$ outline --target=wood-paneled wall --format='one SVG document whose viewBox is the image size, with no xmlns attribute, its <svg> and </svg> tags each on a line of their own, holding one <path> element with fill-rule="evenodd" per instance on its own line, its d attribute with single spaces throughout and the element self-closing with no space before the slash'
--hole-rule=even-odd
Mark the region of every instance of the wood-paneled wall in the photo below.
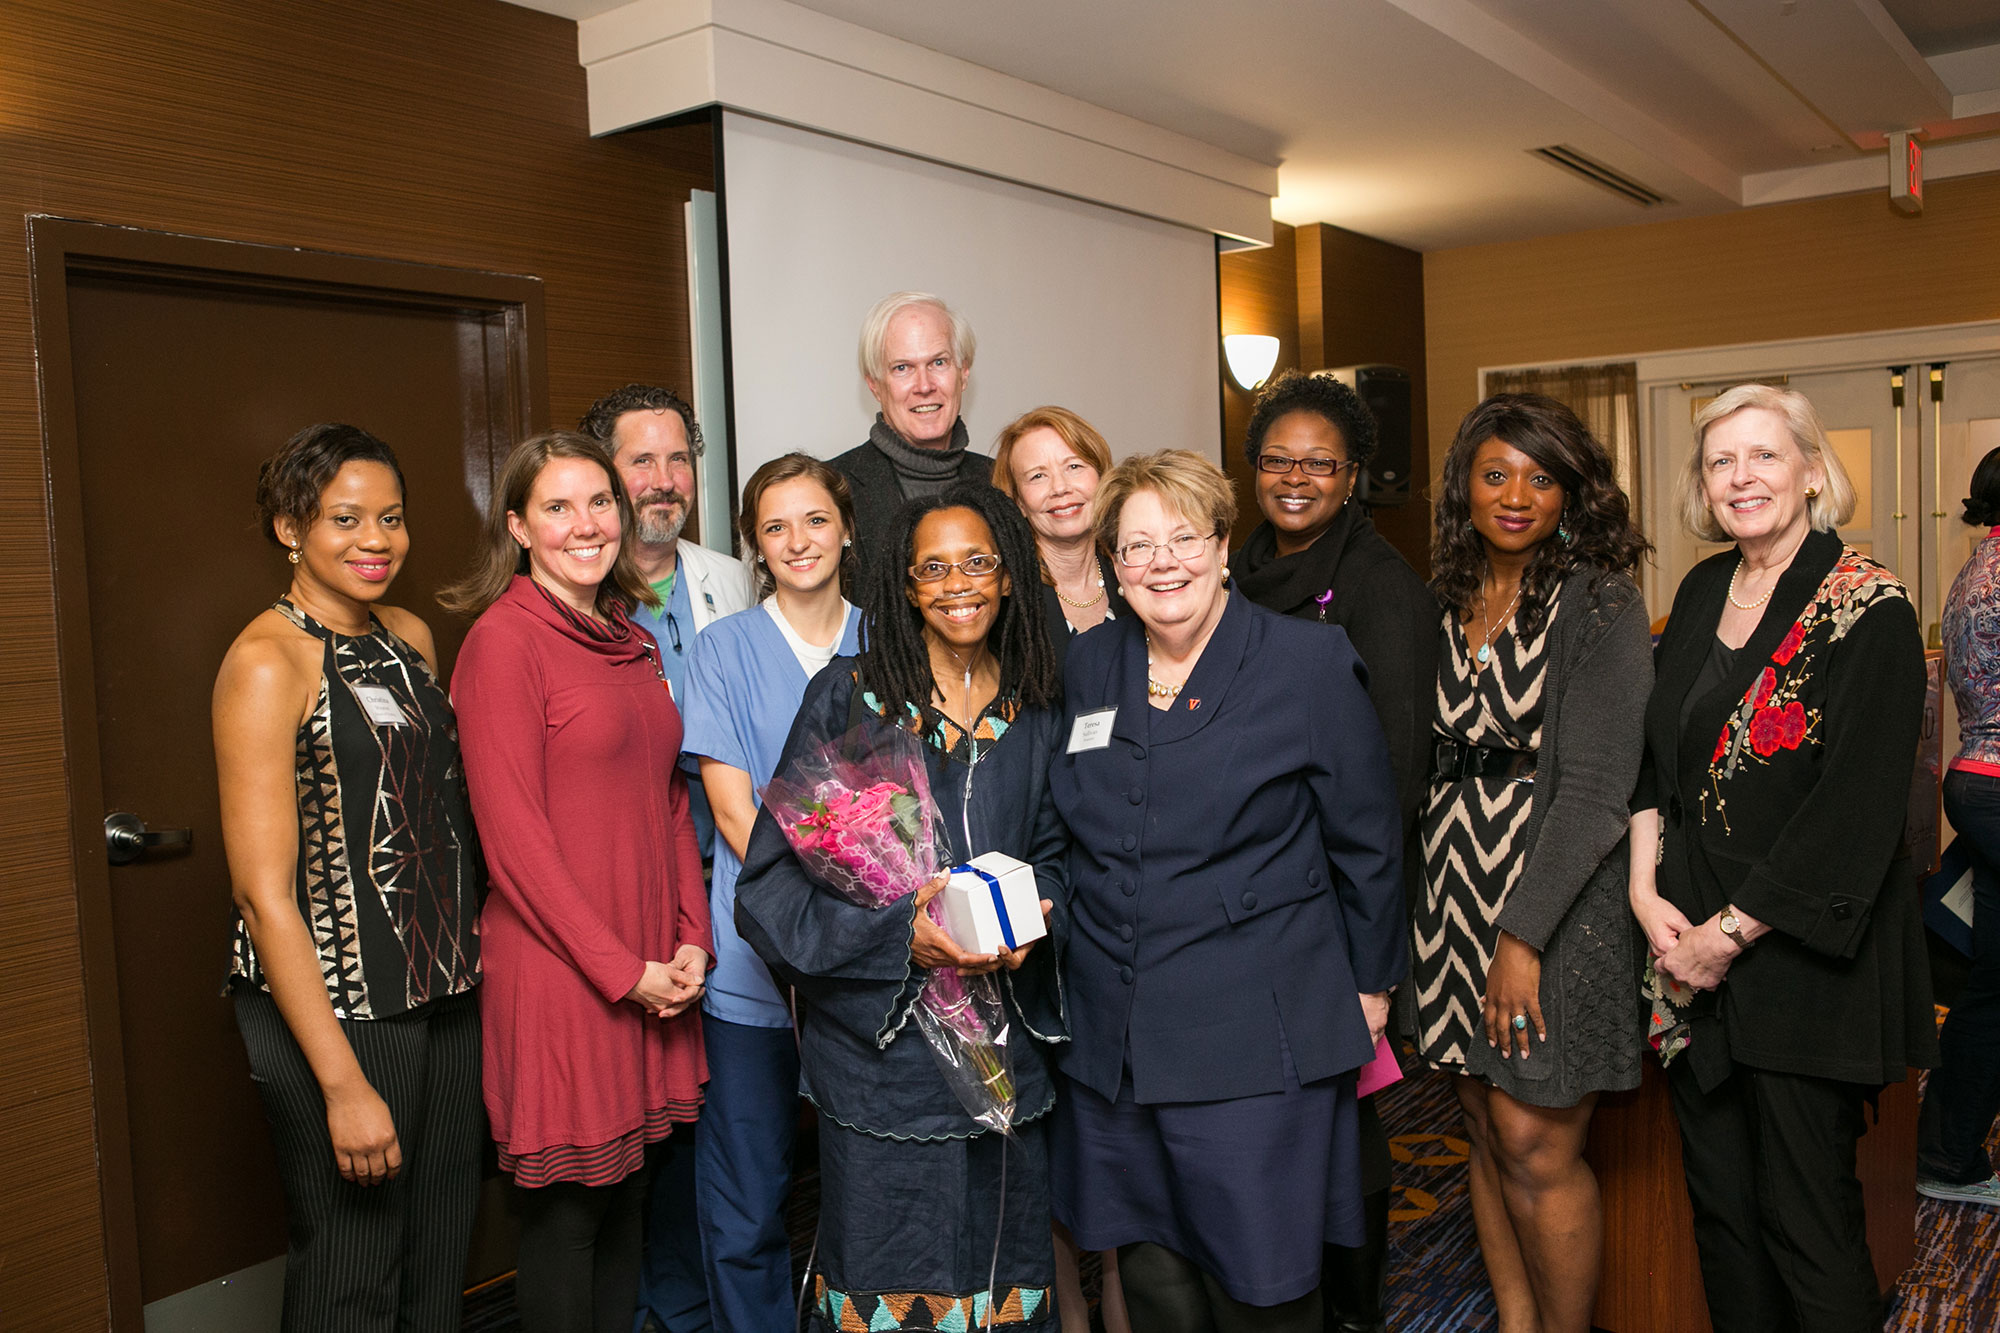
<svg viewBox="0 0 2000 1333">
<path fill-rule="evenodd" d="M 1455 425 L 1477 400 L 1479 367 L 1611 360 L 1664 351 L 2000 318 L 2000 174 L 1932 182 L 1923 215 L 1911 219 L 1891 211 L 1884 191 L 1753 209 L 1707 217 L 1435 252 L 1423 256 L 1433 469 L 1439 466 Z"/>
<path fill-rule="evenodd" d="M 1268 248 L 1227 252 L 1218 258 L 1222 333 L 1272 333 L 1280 338 L 1280 354 L 1274 372 L 1362 364 L 1393 364 L 1409 371 L 1412 378 L 1412 476 L 1428 477 L 1424 268 L 1421 254 L 1327 224 L 1311 224 L 1296 228 L 1274 223 L 1274 244 Z M 1238 543 L 1260 520 L 1254 501 L 1252 475 L 1241 453 L 1255 397 L 1237 386 L 1222 366 L 1223 456 L 1240 501 Z M 1376 527 L 1423 573 L 1428 569 L 1429 503 L 1419 494 L 1409 504 L 1374 511 Z"/>
<path fill-rule="evenodd" d="M 689 383 L 682 206 L 689 188 L 713 184 L 712 137 L 706 119 L 591 141 L 573 23 L 491 0 L 17 0 L 0 8 L 0 625 L 0 1038 L 0 1134 L 10 1166 L 0 1179 L 0 1322 L 13 1329 L 103 1329 L 110 1317 L 106 1230 L 100 1211 L 56 658 L 55 611 L 23 217 L 38 212 L 149 228 L 540 276 L 546 282 L 549 422 L 569 426 L 598 393 L 632 379 Z M 202 525 L 247 521 L 251 478 L 217 478 L 215 511 L 188 516 L 188 550 L 163 554 L 159 595 L 171 597 L 176 578 L 196 578 Z"/>
</svg>

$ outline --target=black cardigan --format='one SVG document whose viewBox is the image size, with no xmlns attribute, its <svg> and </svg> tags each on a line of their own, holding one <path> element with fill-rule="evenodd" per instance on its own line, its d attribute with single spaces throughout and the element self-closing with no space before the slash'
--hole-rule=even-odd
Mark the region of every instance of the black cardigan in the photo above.
<svg viewBox="0 0 2000 1333">
<path fill-rule="evenodd" d="M 1846 547 L 1836 534 L 1813 532 L 1779 581 L 1760 621 L 1721 684 L 1695 701 L 1682 728 L 1682 708 L 1710 652 L 1739 553 L 1729 550 L 1700 563 L 1682 583 L 1656 657 L 1656 684 L 1646 718 L 1647 762 L 1634 807 L 1662 812 L 1657 890 L 1698 926 L 1729 903 L 1774 929 L 1733 962 L 1713 1004 L 1698 1006 L 1689 1058 L 1704 1087 L 1711 1087 L 1736 1064 L 1875 1085 L 1901 1081 L 1906 1067 L 1934 1064 L 1936 1043 L 1927 961 L 1912 868 L 1902 837 L 1926 688 L 1921 637 L 1907 592 L 1884 567 Z"/>
<path fill-rule="evenodd" d="M 854 518 L 853 547 L 855 558 L 852 586 L 859 591 L 872 587 L 869 573 L 894 518 L 905 499 L 892 461 L 870 440 L 860 445 L 829 460 L 829 465 L 844 476 L 849 484 Z M 950 484 L 975 483 L 990 486 L 993 458 L 967 449 Z"/>
</svg>

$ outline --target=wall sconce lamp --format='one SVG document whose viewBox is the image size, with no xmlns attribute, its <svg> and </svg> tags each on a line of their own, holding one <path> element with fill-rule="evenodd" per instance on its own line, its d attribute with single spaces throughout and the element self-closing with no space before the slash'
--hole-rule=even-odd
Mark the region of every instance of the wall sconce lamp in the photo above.
<svg viewBox="0 0 2000 1333">
<path fill-rule="evenodd" d="M 1270 377 L 1279 355 L 1280 341 L 1276 336 L 1249 334 L 1230 334 L 1223 337 L 1224 350 L 1232 378 L 1247 391 L 1254 391 Z"/>
</svg>

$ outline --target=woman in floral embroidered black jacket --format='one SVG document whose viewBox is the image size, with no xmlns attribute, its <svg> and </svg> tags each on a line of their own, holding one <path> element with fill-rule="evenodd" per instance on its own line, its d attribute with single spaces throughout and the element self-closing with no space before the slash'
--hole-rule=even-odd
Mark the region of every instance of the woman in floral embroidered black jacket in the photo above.
<svg viewBox="0 0 2000 1333">
<path fill-rule="evenodd" d="M 1682 515 L 1703 540 L 1735 540 L 1736 548 L 1702 562 L 1683 581 L 1659 649 L 1647 723 L 1648 759 L 1633 808 L 1631 900 L 1662 974 L 1653 1039 L 1668 1062 L 1709 1306 L 1717 1330 L 1878 1329 L 1881 1311 L 1854 1164 L 1866 1100 L 1935 1057 L 1935 1035 L 1917 896 L 1902 834 L 1925 694 L 1921 640 L 1907 591 L 1884 567 L 1843 544 L 1833 527 L 1852 515 L 1855 495 L 1809 402 L 1800 394 L 1749 384 L 1724 393 L 1698 415 Z"/>
</svg>

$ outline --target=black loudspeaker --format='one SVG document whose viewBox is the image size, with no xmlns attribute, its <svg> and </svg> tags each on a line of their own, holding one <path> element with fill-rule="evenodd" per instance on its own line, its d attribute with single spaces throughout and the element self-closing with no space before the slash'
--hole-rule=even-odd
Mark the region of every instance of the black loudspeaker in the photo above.
<svg viewBox="0 0 2000 1333">
<path fill-rule="evenodd" d="M 1377 422 L 1378 449 L 1358 482 L 1357 498 L 1369 507 L 1386 507 L 1408 503 L 1412 495 L 1411 460 L 1411 381 L 1408 371 L 1389 365 L 1363 365 L 1318 371 L 1354 388 Z"/>
</svg>

